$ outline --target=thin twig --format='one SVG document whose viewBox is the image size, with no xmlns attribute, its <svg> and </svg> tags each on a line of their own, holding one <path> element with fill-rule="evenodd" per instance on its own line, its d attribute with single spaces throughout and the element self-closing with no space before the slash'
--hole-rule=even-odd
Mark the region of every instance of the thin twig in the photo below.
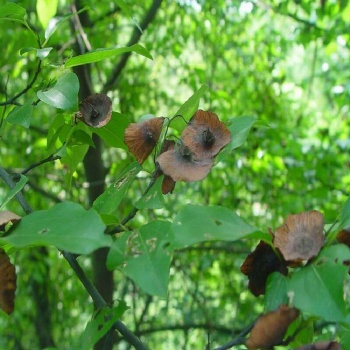
<svg viewBox="0 0 350 350">
<path fill-rule="evenodd" d="M 215 350 L 226 350 L 231 348 L 236 345 L 240 345 L 245 344 L 245 338 L 248 333 L 250 333 L 250 332 L 254 326 L 255 322 L 254 322 L 246 328 L 236 337 L 227 343 L 214 349 Z"/>
<path fill-rule="evenodd" d="M 127 52 L 122 55 L 120 60 L 114 69 L 109 78 L 104 85 L 102 92 L 105 93 L 113 89 L 120 76 L 120 74 L 124 67 L 125 67 L 128 60 L 131 55 L 131 52 Z M 148 11 L 145 15 L 141 23 L 140 22 L 140 27 L 144 32 L 148 26 L 153 20 L 157 12 L 160 7 L 162 0 L 153 0 L 152 4 Z M 140 39 L 142 34 L 137 27 L 135 28 L 127 45 L 127 46 L 131 46 L 137 43 Z"/>
<path fill-rule="evenodd" d="M 56 160 L 61 159 L 61 156 L 55 155 L 53 154 L 51 155 L 43 160 L 42 160 L 38 162 L 34 163 L 21 172 L 22 175 L 24 175 L 28 173 L 31 170 L 43 164 L 48 162 L 52 162 Z"/>
<path fill-rule="evenodd" d="M 29 214 L 34 211 L 23 195 L 20 190 L 15 196 L 16 199 L 23 209 L 26 214 Z M 0 167 L 0 176 L 8 186 L 11 189 L 15 187 L 16 183 L 12 178 L 10 174 L 4 169 Z"/>
<path fill-rule="evenodd" d="M 42 61 L 40 60 L 39 60 L 36 71 L 33 78 L 29 84 L 23 90 L 13 97 L 3 102 L 0 102 L 0 106 L 10 105 L 17 104 L 16 101 L 19 97 L 26 93 L 27 91 L 31 89 L 31 88 L 34 84 L 40 72 L 41 68 Z"/>
</svg>

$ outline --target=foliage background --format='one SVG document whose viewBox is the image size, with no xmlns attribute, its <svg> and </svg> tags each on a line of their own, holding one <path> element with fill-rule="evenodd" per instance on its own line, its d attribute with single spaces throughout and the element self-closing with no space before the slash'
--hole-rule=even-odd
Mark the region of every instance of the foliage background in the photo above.
<svg viewBox="0 0 350 350">
<path fill-rule="evenodd" d="M 203 182 L 177 183 L 174 194 L 166 196 L 164 209 L 139 212 L 133 224 L 138 227 L 154 218 L 172 218 L 185 203 L 221 205 L 232 209 L 248 222 L 266 232 L 268 227 L 276 228 L 289 213 L 318 209 L 324 214 L 327 223 L 334 223 L 348 195 L 349 176 L 349 34 L 350 6 L 347 1 L 222 1 L 164 0 L 139 41 L 153 55 L 153 61 L 133 53 L 117 79 L 111 86 L 107 84 L 119 62 L 119 58 L 104 60 L 90 67 L 94 92 L 104 91 L 113 99 L 113 111 L 119 111 L 135 122 L 143 115 L 170 116 L 204 83 L 210 87 L 200 102 L 200 108 L 215 111 L 224 122 L 230 118 L 247 115 L 256 116 L 258 121 L 244 145 L 217 165 Z M 214 346 L 224 343 L 251 323 L 263 309 L 262 299 L 253 298 L 247 288 L 247 280 L 240 272 L 240 266 L 256 241 L 204 243 L 178 251 L 172 259 L 168 300 L 146 295 L 137 286 L 118 271 L 114 272 L 115 286 L 113 299 L 124 299 L 130 308 L 123 316 L 123 321 L 153 349 L 205 349 L 208 332 Z M 39 349 L 51 345 L 63 350 L 72 348 L 91 316 L 93 305 L 74 273 L 54 247 L 35 250 L 19 250 L 12 253 L 18 272 L 18 287 L 15 313 L 10 317 L 0 316 L 0 347 L 10 349 Z M 18 172 L 46 156 L 46 133 L 56 115 L 52 107 L 39 103 L 33 112 L 30 129 L 8 123 L 6 119 L 13 106 L 1 107 L 0 162 L 9 172 Z M 89 10 L 84 13 L 84 31 L 93 49 L 127 44 L 153 2 L 126 1 L 130 9 L 130 16 L 121 11 L 117 2 L 101 1 L 88 4 Z M 1 22 L 2 54 L 0 60 L 0 102 L 14 95 L 28 84 L 35 71 L 37 63 L 32 52 L 20 56 L 20 48 L 37 46 L 34 36 L 16 22 Z M 57 162 L 43 165 L 31 173 L 25 191 L 27 199 L 36 210 L 49 208 L 59 201 L 71 200 L 89 206 L 87 191 L 88 184 L 82 162 L 77 166 L 70 189 L 67 185 L 65 165 Z M 36 101 L 36 91 L 44 88 L 60 71 L 60 64 L 70 57 L 78 54 L 76 47 L 76 31 L 68 19 L 48 42 L 54 49 L 43 62 L 40 74 L 32 89 L 17 102 Z M 103 161 L 108 171 L 106 180 L 109 184 L 134 159 L 125 151 L 103 145 Z M 142 171 L 133 183 L 117 212 L 122 219 L 130 211 L 146 186 L 148 173 Z M 43 33 L 34 1 L 18 1 L 27 11 L 29 22 Z M 62 0 L 58 2 L 57 15 L 64 16 L 72 11 L 72 3 Z M 91 258 L 79 257 L 81 265 L 92 277 L 94 267 Z M 49 343 L 37 336 L 37 330 L 40 325 L 52 336 Z M 24 213 L 14 200 L 7 207 L 20 214 Z M 39 306 L 38 299 L 46 295 L 47 304 Z M 80 10 L 86 3 L 78 0 L 73 4 Z M 0 199 L 8 192 L 1 182 Z"/>
</svg>

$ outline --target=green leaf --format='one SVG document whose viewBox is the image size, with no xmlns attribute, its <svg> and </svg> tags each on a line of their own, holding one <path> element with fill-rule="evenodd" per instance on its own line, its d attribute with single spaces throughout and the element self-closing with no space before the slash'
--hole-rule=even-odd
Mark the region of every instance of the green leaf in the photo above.
<svg viewBox="0 0 350 350">
<path fill-rule="evenodd" d="M 252 126 L 253 126 L 257 119 L 255 117 L 249 116 L 244 116 L 242 117 L 233 118 L 232 120 L 232 124 L 228 128 L 231 132 L 231 136 L 232 140 L 231 142 L 227 147 L 231 150 L 232 150 L 241 146 L 246 140 L 248 136 L 250 130 Z"/>
<path fill-rule="evenodd" d="M 200 99 L 208 89 L 208 85 L 202 85 L 180 108 L 174 115 L 175 116 L 181 116 L 187 121 L 193 116 L 198 109 Z M 176 117 L 171 123 L 171 127 L 175 129 L 179 132 L 180 132 L 185 128 L 186 124 L 180 117 Z"/>
<path fill-rule="evenodd" d="M 132 242 L 134 245 L 131 250 L 137 251 L 136 257 L 128 257 L 126 260 L 126 265 L 121 271 L 130 277 L 142 290 L 149 294 L 158 296 L 162 298 L 166 298 L 169 279 L 169 273 L 171 258 L 171 253 L 166 247 L 171 236 L 172 226 L 170 222 L 164 221 L 154 221 L 140 228 L 140 232 Z"/>
<path fill-rule="evenodd" d="M 110 330 L 113 325 L 123 314 L 128 308 L 124 301 L 119 301 L 117 307 L 109 308 L 111 307 L 105 307 L 97 311 L 93 319 L 88 322 L 86 327 L 82 335 L 81 333 L 78 350 L 85 350 L 92 349 L 94 344 L 100 339 Z"/>
<path fill-rule="evenodd" d="M 323 320 L 333 322 L 339 322 L 344 321 L 346 314 L 346 307 L 344 299 L 344 292 L 343 283 L 347 275 L 348 268 L 344 265 L 336 264 L 332 262 L 328 262 L 323 264 L 313 264 L 302 268 L 293 274 L 287 285 L 287 292 L 293 305 L 303 311 L 322 318 Z"/>
<path fill-rule="evenodd" d="M 157 179 L 155 183 L 149 191 L 149 192 L 140 198 L 135 204 L 136 208 L 141 209 L 159 209 L 164 207 L 164 199 L 162 193 L 162 186 L 163 176 L 162 176 Z"/>
<path fill-rule="evenodd" d="M 53 87 L 48 90 L 44 91 L 41 90 L 37 92 L 37 95 L 40 100 L 56 108 L 62 109 L 70 112 L 78 110 L 78 100 L 79 82 L 77 77 L 74 73 L 70 72 L 65 72 L 60 76 L 59 76 L 56 83 Z"/>
<path fill-rule="evenodd" d="M 50 47 L 39 49 L 32 47 L 25 47 L 27 48 L 22 48 L 20 51 L 20 55 L 22 55 L 26 53 L 31 51 L 35 51 L 36 53 L 36 57 L 40 58 L 42 60 L 47 57 L 53 48 L 51 47 Z"/>
<path fill-rule="evenodd" d="M 316 263 L 321 263 L 326 261 L 333 262 L 338 264 L 342 264 L 346 261 L 350 261 L 350 251 L 349 247 L 343 244 L 337 244 L 331 246 L 325 247 L 323 248 L 317 258 Z"/>
<path fill-rule="evenodd" d="M 117 237 L 114 241 L 108 253 L 107 258 L 106 265 L 109 270 L 112 270 L 119 266 L 123 264 L 125 260 L 127 252 L 127 245 L 128 241 L 133 233 L 132 231 L 126 231 L 122 233 L 122 235 Z"/>
<path fill-rule="evenodd" d="M 33 245 L 38 246 L 42 246 L 53 245 L 60 249 L 69 251 L 78 254 L 88 254 L 101 247 L 110 246 L 112 242 L 111 236 L 104 235 L 105 226 L 94 209 L 86 210 L 78 204 L 70 202 L 64 202 L 56 205 L 49 209 L 34 212 L 22 218 L 20 222 L 11 229 L 9 235 L 0 239 L 18 248 L 28 247 Z"/>
<path fill-rule="evenodd" d="M 20 125 L 27 129 L 30 127 L 32 113 L 33 111 L 33 106 L 29 101 L 22 106 L 16 106 L 9 114 L 7 118 L 7 121 L 12 124 L 16 125 Z"/>
<path fill-rule="evenodd" d="M 111 214 L 115 213 L 129 186 L 132 181 L 140 171 L 142 168 L 136 161 L 127 167 L 118 177 L 115 183 L 108 188 L 94 201 L 93 206 L 98 213 L 102 214 Z"/>
<path fill-rule="evenodd" d="M 258 231 L 256 228 L 246 223 L 236 214 L 227 208 L 218 206 L 208 206 L 186 205 L 180 209 L 174 220 L 173 226 L 174 236 L 174 244 L 176 248 L 180 248 L 200 242 L 215 240 L 223 240 L 232 241 L 246 237 L 254 232 Z"/>
<path fill-rule="evenodd" d="M 9 19 L 20 20 L 24 21 L 24 18 L 26 14 L 26 9 L 12 2 L 9 2 L 4 5 L 0 6 L 0 19 Z"/>
<path fill-rule="evenodd" d="M 350 227 L 350 197 L 348 197 L 344 206 L 341 213 L 340 222 L 338 227 L 338 231 L 342 230 L 342 229 Z"/>
<path fill-rule="evenodd" d="M 100 136 L 106 144 L 110 147 L 120 148 L 126 150 L 127 148 L 124 142 L 124 134 L 125 130 L 130 123 L 130 120 L 124 115 L 117 112 L 112 112 L 112 116 L 110 121 L 104 126 L 100 128 L 93 128 L 93 132 Z"/>
<path fill-rule="evenodd" d="M 56 12 L 57 12 L 58 0 L 37 0 L 36 5 L 36 9 L 39 21 L 44 29 L 46 28 L 51 18 L 55 16 Z"/>
<path fill-rule="evenodd" d="M 265 311 L 271 311 L 275 310 L 282 304 L 288 303 L 287 286 L 287 277 L 277 272 L 275 272 L 268 276 L 266 287 L 265 300 Z"/>
<path fill-rule="evenodd" d="M 26 183 L 27 183 L 28 179 L 26 176 L 22 175 L 20 175 L 20 179 L 19 180 L 16 184 L 6 195 L 4 199 L 0 205 L 0 209 L 4 207 L 16 194 L 22 190 Z"/>
<path fill-rule="evenodd" d="M 66 68 L 87 64 L 100 61 L 109 58 L 114 58 L 127 52 L 135 52 L 150 59 L 153 59 L 151 55 L 148 50 L 138 43 L 129 47 L 107 48 L 102 48 L 91 51 L 85 54 L 73 57 L 67 60 L 65 64 Z"/>
</svg>

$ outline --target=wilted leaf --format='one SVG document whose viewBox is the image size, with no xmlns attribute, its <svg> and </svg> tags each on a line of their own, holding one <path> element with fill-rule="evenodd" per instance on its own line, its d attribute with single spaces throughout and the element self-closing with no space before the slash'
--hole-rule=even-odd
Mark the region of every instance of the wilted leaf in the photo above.
<svg viewBox="0 0 350 350">
<path fill-rule="evenodd" d="M 21 217 L 12 212 L 8 211 L 0 211 L 0 231 L 2 231 L 4 230 L 6 225 L 10 222 L 13 223 L 18 222 L 21 218 Z"/>
</svg>

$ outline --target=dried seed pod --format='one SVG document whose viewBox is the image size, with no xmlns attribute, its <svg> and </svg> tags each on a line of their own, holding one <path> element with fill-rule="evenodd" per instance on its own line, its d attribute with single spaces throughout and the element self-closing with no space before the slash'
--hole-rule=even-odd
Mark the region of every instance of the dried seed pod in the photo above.
<svg viewBox="0 0 350 350">
<path fill-rule="evenodd" d="M 128 147 L 130 151 L 136 158 L 141 165 L 151 153 L 157 143 L 160 136 L 163 124 L 165 117 L 161 117 L 159 118 L 152 118 L 142 122 L 138 123 L 132 123 L 126 128 L 124 136 L 124 142 Z"/>
<path fill-rule="evenodd" d="M 16 287 L 16 276 L 15 267 L 11 263 L 7 255 L 4 250 L 0 249 L 0 308 L 8 314 L 12 313 L 14 309 L 14 303 Z"/>
<path fill-rule="evenodd" d="M 249 350 L 262 349 L 269 349 L 278 344 L 282 341 L 287 330 L 289 326 L 299 315 L 299 311 L 286 305 L 282 305 L 276 310 L 268 313 L 260 317 L 255 324 L 246 343 Z"/>
<path fill-rule="evenodd" d="M 213 165 L 213 160 L 209 159 L 200 161 L 193 160 L 193 156 L 188 147 L 182 143 L 178 143 L 173 150 L 171 149 L 159 155 L 156 161 L 159 165 L 164 174 L 169 176 L 175 181 L 183 181 L 188 182 L 201 180 L 205 178 L 208 174 L 210 170 Z"/>
<path fill-rule="evenodd" d="M 324 243 L 324 233 L 323 235 L 324 220 L 323 216 L 320 212 L 313 210 L 315 211 L 305 212 L 295 215 L 289 215 L 286 219 L 283 225 L 278 228 L 274 233 L 274 238 L 273 242 L 275 247 L 280 251 L 286 261 L 293 266 L 298 266 L 304 261 L 308 261 L 318 254 Z"/>
<path fill-rule="evenodd" d="M 287 275 L 287 267 L 286 263 L 282 258 L 278 257 L 272 247 L 263 241 L 260 242 L 254 251 L 248 255 L 241 267 L 241 272 L 249 277 L 249 282 L 248 288 L 254 294 L 252 295 L 258 296 L 265 293 L 266 283 L 268 276 L 272 273 L 277 271 L 284 275 Z"/>
<path fill-rule="evenodd" d="M 79 106 L 79 112 L 75 115 L 88 125 L 93 127 L 98 128 L 102 127 L 108 123 L 111 118 L 112 114 L 112 101 L 107 95 L 103 94 L 93 94 L 82 101 Z"/>
<path fill-rule="evenodd" d="M 5 229 L 5 227 L 9 222 L 14 223 L 18 222 L 21 218 L 21 217 L 12 212 L 8 211 L 1 211 L 0 214 L 0 231 L 4 231 Z"/>
<path fill-rule="evenodd" d="M 342 350 L 342 349 L 339 343 L 334 341 L 329 341 L 331 342 L 325 341 L 321 342 L 318 342 L 314 344 L 305 345 L 293 350 Z"/>
<path fill-rule="evenodd" d="M 226 127 L 223 122 L 221 122 L 216 114 L 212 112 L 199 109 L 191 119 L 182 134 L 182 141 L 190 150 L 194 156 L 194 160 L 201 160 L 215 157 L 220 151 L 224 147 L 231 141 L 231 132 Z"/>
</svg>

